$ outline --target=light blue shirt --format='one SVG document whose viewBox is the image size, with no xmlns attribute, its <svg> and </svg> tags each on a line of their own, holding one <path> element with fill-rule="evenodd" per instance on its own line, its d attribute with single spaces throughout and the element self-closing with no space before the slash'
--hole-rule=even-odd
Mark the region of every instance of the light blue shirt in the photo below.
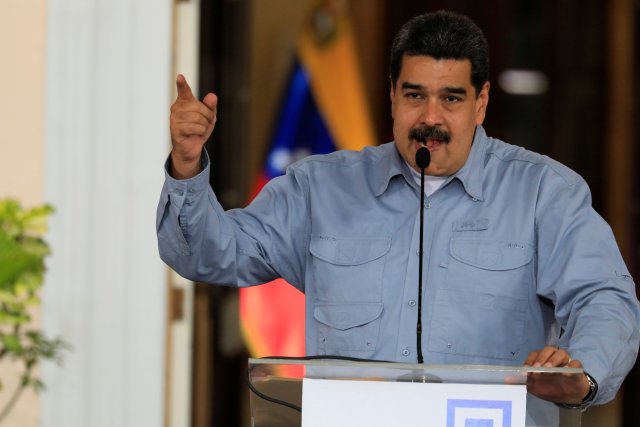
<svg viewBox="0 0 640 427">
<path fill-rule="evenodd" d="M 608 224 L 592 209 L 589 188 L 580 176 L 552 159 L 486 136 L 483 127 L 478 127 L 467 163 L 425 201 L 424 265 L 422 346 L 425 363 L 521 365 L 529 352 L 550 344 L 566 348 L 574 359 L 579 359 L 600 386 L 596 404 L 612 399 L 636 359 L 639 344 L 640 311 L 633 281 L 626 268 Z M 181 275 L 192 280 L 241 287 L 259 284 L 282 277 L 306 294 L 306 347 L 308 355 L 326 354 L 415 363 L 418 286 L 419 188 L 393 142 L 357 152 L 345 151 L 305 159 L 289 167 L 285 176 L 273 179 L 247 208 L 224 212 L 209 185 L 209 160 L 204 153 L 205 171 L 186 181 L 167 176 L 158 208 L 157 229 L 161 258 Z"/>
</svg>

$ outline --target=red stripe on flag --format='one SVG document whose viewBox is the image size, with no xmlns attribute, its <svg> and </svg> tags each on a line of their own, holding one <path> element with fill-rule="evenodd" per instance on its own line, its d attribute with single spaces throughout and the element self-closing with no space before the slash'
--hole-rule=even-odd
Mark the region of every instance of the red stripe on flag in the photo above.
<svg viewBox="0 0 640 427">
<path fill-rule="evenodd" d="M 250 191 L 249 198 L 248 200 L 252 200 L 257 196 L 260 191 L 266 184 L 269 180 L 269 179 L 264 172 L 263 170 L 256 178 Z"/>
<path fill-rule="evenodd" d="M 251 354 L 256 357 L 275 356 L 303 356 L 305 352 L 304 344 L 305 314 L 304 294 L 282 279 L 278 279 L 267 284 L 254 287 L 241 289 L 240 308 L 240 316 L 243 321 L 242 326 L 243 333 Z"/>
</svg>

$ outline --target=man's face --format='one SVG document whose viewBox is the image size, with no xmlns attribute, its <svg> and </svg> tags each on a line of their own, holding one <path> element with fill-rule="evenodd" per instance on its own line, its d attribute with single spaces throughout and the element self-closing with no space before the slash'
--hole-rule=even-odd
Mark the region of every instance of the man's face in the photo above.
<svg viewBox="0 0 640 427">
<path fill-rule="evenodd" d="M 397 148 L 403 158 L 415 169 L 419 171 L 415 162 L 415 154 L 422 142 L 429 150 L 431 155 L 431 162 L 425 173 L 430 175 L 449 176 L 458 171 L 465 163 L 471 148 L 476 125 L 482 124 L 488 103 L 489 83 L 485 83 L 478 97 L 471 81 L 471 64 L 469 60 L 439 60 L 426 56 L 409 56 L 405 55 L 396 85 L 391 87 L 391 110 L 394 121 L 393 130 Z"/>
</svg>

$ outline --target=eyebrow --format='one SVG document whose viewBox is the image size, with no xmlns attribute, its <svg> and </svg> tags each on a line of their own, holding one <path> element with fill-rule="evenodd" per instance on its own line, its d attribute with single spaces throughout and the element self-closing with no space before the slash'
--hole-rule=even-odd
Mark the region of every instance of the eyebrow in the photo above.
<svg viewBox="0 0 640 427">
<path fill-rule="evenodd" d="M 467 95 L 467 90 L 463 87 L 444 87 L 441 92 L 450 94 L 454 94 Z M 420 84 L 408 82 L 402 82 L 402 90 L 417 90 L 421 91 L 425 90 L 425 86 Z"/>
<path fill-rule="evenodd" d="M 456 94 L 466 95 L 467 94 L 467 90 L 463 87 L 445 87 L 443 90 L 443 92 L 447 93 Z"/>
<path fill-rule="evenodd" d="M 407 82 L 403 82 L 402 85 L 402 89 L 415 90 L 424 90 L 425 87 L 422 85 L 414 83 Z"/>
</svg>

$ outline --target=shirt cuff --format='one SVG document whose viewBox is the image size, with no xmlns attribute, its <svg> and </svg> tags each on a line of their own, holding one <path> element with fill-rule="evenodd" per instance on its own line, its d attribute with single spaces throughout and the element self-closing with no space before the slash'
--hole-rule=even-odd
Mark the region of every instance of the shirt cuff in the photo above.
<svg viewBox="0 0 640 427">
<path fill-rule="evenodd" d="M 178 190 L 186 191 L 190 189 L 197 191 L 209 185 L 210 167 L 210 159 L 207 152 L 203 147 L 201 158 L 202 171 L 198 174 L 190 178 L 181 180 L 172 177 L 170 173 L 171 163 L 171 159 L 170 154 L 167 158 L 164 165 L 165 180 L 169 191 Z"/>
</svg>

